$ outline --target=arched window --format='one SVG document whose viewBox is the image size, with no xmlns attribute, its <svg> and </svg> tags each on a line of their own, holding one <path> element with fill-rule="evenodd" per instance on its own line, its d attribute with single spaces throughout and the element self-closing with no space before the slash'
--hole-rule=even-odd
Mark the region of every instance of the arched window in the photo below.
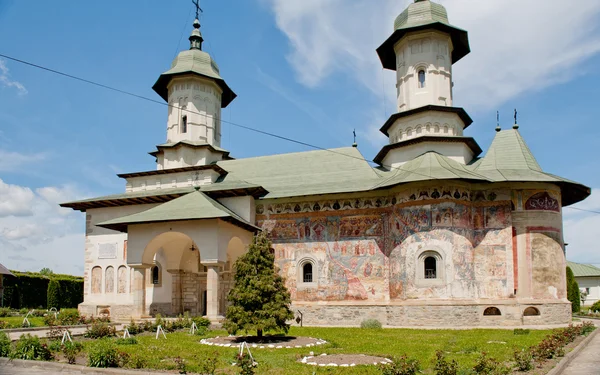
<svg viewBox="0 0 600 375">
<path fill-rule="evenodd" d="M 181 133 L 187 133 L 187 116 L 185 115 L 183 116 L 182 116 Z"/>
<path fill-rule="evenodd" d="M 437 263 L 436 259 L 432 256 L 429 256 L 425 258 L 424 263 L 425 270 L 424 274 L 426 279 L 436 279 L 437 277 Z"/>
<path fill-rule="evenodd" d="M 422 68 L 418 73 L 418 80 L 419 84 L 418 86 L 419 88 L 423 88 L 425 87 L 426 79 L 425 71 Z"/>
<path fill-rule="evenodd" d="M 501 315 L 501 311 L 496 307 L 489 307 L 485 309 L 483 315 L 486 316 L 499 316 Z"/>
<path fill-rule="evenodd" d="M 523 315 L 526 316 L 538 316 L 540 315 L 540 311 L 537 308 L 533 307 L 527 307 L 524 311 Z"/>
<path fill-rule="evenodd" d="M 150 281 L 152 285 L 156 286 L 160 286 L 161 282 L 161 270 L 159 265 L 155 265 L 151 267 L 151 275 Z"/>
<path fill-rule="evenodd" d="M 313 268 L 312 263 L 308 262 L 303 265 L 302 270 L 302 278 L 303 282 L 308 283 L 314 282 L 313 281 Z"/>
</svg>

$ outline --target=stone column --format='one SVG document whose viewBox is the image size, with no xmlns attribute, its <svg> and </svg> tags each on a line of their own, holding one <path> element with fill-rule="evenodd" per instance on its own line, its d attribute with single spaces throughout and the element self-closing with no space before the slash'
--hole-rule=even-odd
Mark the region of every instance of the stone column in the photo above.
<svg viewBox="0 0 600 375">
<path fill-rule="evenodd" d="M 183 309 L 182 286 L 182 277 L 183 271 L 179 270 L 167 270 L 172 276 L 172 305 L 171 310 L 173 314 L 178 314 L 183 313 Z"/>
<path fill-rule="evenodd" d="M 207 317 L 211 320 L 217 320 L 219 317 L 219 265 L 213 265 L 207 265 Z"/>
<path fill-rule="evenodd" d="M 133 266 L 132 269 L 133 274 L 133 278 L 131 287 L 131 291 L 133 298 L 133 307 L 132 316 L 136 318 L 140 318 L 146 315 L 146 275 L 146 267 L 137 266 Z"/>
</svg>

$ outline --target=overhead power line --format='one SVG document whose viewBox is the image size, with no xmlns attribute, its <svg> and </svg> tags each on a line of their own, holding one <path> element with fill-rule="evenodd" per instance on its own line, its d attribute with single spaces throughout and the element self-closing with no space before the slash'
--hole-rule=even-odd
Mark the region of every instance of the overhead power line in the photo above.
<svg viewBox="0 0 600 375">
<path fill-rule="evenodd" d="M 46 67 L 23 60 L 6 55 L 0 53 L 0 57 L 49 72 L 102 88 L 147 101 L 168 107 L 176 108 L 188 112 L 211 118 L 212 116 L 192 110 L 180 108 L 174 105 L 127 91 L 103 84 Z M 361 158 L 343 153 L 337 151 L 290 138 L 233 122 L 224 120 L 221 117 L 220 121 L 231 125 L 240 128 L 260 134 L 319 150 L 329 152 L 354 159 L 374 164 L 378 164 L 391 170 L 401 171 L 429 178 L 429 179 L 440 180 L 437 178 L 416 172 L 378 163 L 372 160 Z M 589 210 L 568 206 L 564 208 L 597 214 L 600 214 L 600 211 Z"/>
</svg>

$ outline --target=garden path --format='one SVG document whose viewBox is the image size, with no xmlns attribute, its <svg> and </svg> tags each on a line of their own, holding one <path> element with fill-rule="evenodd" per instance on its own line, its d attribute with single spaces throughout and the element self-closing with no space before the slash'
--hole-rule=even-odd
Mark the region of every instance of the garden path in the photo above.
<svg viewBox="0 0 600 375">
<path fill-rule="evenodd" d="M 13 331 L 7 332 L 11 340 L 17 340 L 21 335 L 30 333 L 33 336 L 37 336 L 41 338 L 45 338 L 50 329 L 40 329 L 38 330 L 33 330 Z M 73 336 L 79 336 L 84 334 L 86 330 L 86 327 L 75 327 L 73 328 L 69 328 L 69 330 Z M 118 331 L 124 329 L 125 325 L 121 324 L 115 326 Z"/>
<path fill-rule="evenodd" d="M 600 334 L 597 334 L 588 345 L 579 353 L 576 356 L 562 372 L 561 375 L 600 375 Z M 595 324 L 598 328 L 600 325 L 600 321 L 596 320 L 588 320 Z"/>
</svg>

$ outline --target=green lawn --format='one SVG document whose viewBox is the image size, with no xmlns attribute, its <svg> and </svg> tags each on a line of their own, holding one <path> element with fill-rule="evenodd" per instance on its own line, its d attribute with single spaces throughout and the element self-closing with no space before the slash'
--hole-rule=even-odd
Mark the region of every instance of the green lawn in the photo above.
<svg viewBox="0 0 600 375">
<path fill-rule="evenodd" d="M 527 335 L 514 335 L 513 330 L 423 330 L 391 329 L 369 330 L 357 328 L 291 328 L 289 335 L 306 336 L 325 339 L 330 343 L 319 347 L 300 349 L 254 349 L 253 354 L 259 365 L 256 374 L 313 374 L 313 372 L 338 374 L 375 374 L 380 373 L 372 366 L 349 368 L 318 368 L 297 363 L 298 359 L 312 351 L 317 355 L 322 353 L 333 354 L 345 353 L 352 354 L 368 354 L 389 357 L 399 356 L 405 354 L 420 361 L 424 369 L 431 369 L 433 356 L 438 349 L 448 353 L 448 358 L 457 360 L 463 367 L 472 366 L 480 352 L 485 351 L 490 356 L 503 361 L 511 360 L 514 347 L 523 348 L 537 343 L 551 331 L 532 331 Z M 156 369 L 176 369 L 172 358 L 179 356 L 186 360 L 190 373 L 199 371 L 198 363 L 203 358 L 212 353 L 218 352 L 220 373 L 229 374 L 237 373 L 237 368 L 230 365 L 237 349 L 216 347 L 199 344 L 200 336 L 191 336 L 185 333 L 167 333 L 167 339 L 156 340 L 153 335 L 144 335 L 138 336 L 139 345 L 124 345 L 119 348 L 129 354 L 146 357 L 146 367 Z M 222 336 L 227 335 L 226 331 L 212 331 L 209 336 Z M 94 343 L 86 341 L 86 346 Z"/>
<path fill-rule="evenodd" d="M 0 321 L 4 321 L 8 322 L 9 326 L 6 328 L 21 328 L 22 326 L 23 321 L 24 317 L 1 317 Z M 42 317 L 28 317 L 28 319 L 31 325 L 31 327 L 40 327 L 45 326 L 44 321 Z"/>
</svg>

